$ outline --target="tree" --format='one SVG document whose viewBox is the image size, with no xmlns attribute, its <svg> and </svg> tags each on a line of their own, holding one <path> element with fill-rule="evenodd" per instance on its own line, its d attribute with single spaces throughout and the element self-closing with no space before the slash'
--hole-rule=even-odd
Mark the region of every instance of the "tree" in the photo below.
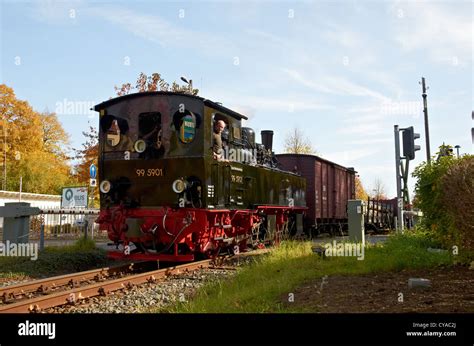
<svg viewBox="0 0 474 346">
<path fill-rule="evenodd" d="M 70 168 L 66 153 L 68 140 L 67 135 L 54 114 L 47 113 L 41 114 L 37 112 L 25 101 L 17 99 L 13 89 L 1 83 L 0 88 L 0 114 L 5 135 L 2 139 L 2 151 L 6 153 L 7 183 L 5 187 L 8 190 L 19 190 L 20 178 L 22 176 L 22 189 L 27 192 L 53 194 L 59 193 L 61 187 L 68 184 L 71 180 Z"/>
<path fill-rule="evenodd" d="M 70 185 L 73 181 L 71 175 L 70 167 L 64 161 L 60 160 L 55 156 L 48 152 L 39 150 L 27 154 L 21 158 L 15 166 L 9 172 L 9 182 L 8 186 L 13 190 L 19 190 L 19 177 L 22 176 L 22 190 L 28 192 L 34 193 L 55 194 L 60 193 L 62 187 Z"/>
<path fill-rule="evenodd" d="M 85 141 L 82 145 L 82 149 L 74 149 L 75 155 L 75 159 L 79 161 L 75 166 L 75 178 L 80 185 L 84 185 L 88 186 L 89 184 L 90 175 L 89 170 L 91 165 L 94 164 L 98 167 L 99 146 L 98 142 L 99 138 L 98 133 L 96 128 L 92 126 L 89 126 L 89 131 L 83 131 L 82 133 L 85 138 Z M 93 198 L 92 206 L 97 206 L 95 202 L 99 200 L 99 192 L 97 188 L 93 190 L 95 191 Z"/>
<path fill-rule="evenodd" d="M 435 154 L 437 154 L 437 161 L 439 161 L 441 157 L 452 157 L 453 155 L 453 148 L 451 145 L 443 143 L 440 147 L 439 145 L 439 151 Z"/>
<path fill-rule="evenodd" d="M 373 187 L 372 189 L 371 198 L 378 200 L 382 200 L 387 199 L 385 186 L 380 178 L 376 178 L 374 181 Z"/>
<path fill-rule="evenodd" d="M 136 81 L 135 87 L 132 86 L 131 83 L 123 83 L 120 87 L 114 86 L 117 96 L 122 96 L 126 95 L 130 93 L 132 89 L 136 89 L 137 92 L 151 92 L 160 90 L 161 91 L 168 91 L 173 92 L 184 93 L 193 95 L 197 95 L 199 91 L 198 89 L 194 89 L 191 84 L 180 86 L 175 80 L 171 85 L 161 78 L 161 75 L 158 73 L 154 73 L 150 76 L 148 76 L 142 72 L 141 72 Z"/>
<path fill-rule="evenodd" d="M 82 184 L 89 184 L 89 169 L 91 164 L 98 165 L 99 145 L 98 147 L 98 133 L 96 128 L 92 126 L 89 126 L 89 131 L 83 131 L 82 133 L 85 138 L 85 141 L 82 145 L 82 149 L 74 149 L 75 155 L 75 159 L 80 162 L 75 166 L 75 175 L 78 182 Z"/>
<path fill-rule="evenodd" d="M 312 146 L 310 140 L 306 137 L 304 135 L 303 131 L 295 127 L 291 132 L 287 134 L 285 141 L 284 150 L 285 153 L 300 154 L 317 154 L 316 150 Z"/>
<path fill-rule="evenodd" d="M 355 198 L 360 200 L 367 201 L 368 199 L 368 195 L 363 186 L 361 179 L 357 176 L 355 178 Z"/>
<path fill-rule="evenodd" d="M 58 119 L 55 113 L 50 113 L 46 111 L 46 112 L 40 114 L 40 119 L 42 124 L 43 132 L 43 144 L 44 150 L 57 155 L 66 157 L 66 153 L 68 149 L 69 144 L 69 136 L 63 128 Z"/>
</svg>

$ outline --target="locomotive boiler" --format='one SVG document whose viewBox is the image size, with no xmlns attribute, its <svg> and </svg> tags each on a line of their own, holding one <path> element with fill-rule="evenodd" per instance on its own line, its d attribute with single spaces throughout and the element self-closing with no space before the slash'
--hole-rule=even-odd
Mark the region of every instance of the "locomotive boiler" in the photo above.
<svg viewBox="0 0 474 346">
<path fill-rule="evenodd" d="M 307 181 L 297 174 L 279 169 L 272 147 L 272 131 L 262 131 L 263 144 L 256 143 L 254 130 L 241 126 L 245 116 L 212 101 L 192 95 L 168 92 L 147 92 L 121 96 L 96 105 L 94 109 L 100 113 L 99 152 L 100 215 L 96 221 L 117 246 L 117 251 L 108 252 L 112 258 L 151 259 L 167 261 L 191 261 L 198 257 L 213 257 L 224 251 L 234 252 L 267 243 L 277 243 L 290 233 L 303 232 L 303 215 L 306 209 L 305 194 Z M 221 135 L 223 145 L 223 156 L 217 160 L 213 152 L 214 130 L 217 121 L 225 122 L 225 130 Z"/>
</svg>

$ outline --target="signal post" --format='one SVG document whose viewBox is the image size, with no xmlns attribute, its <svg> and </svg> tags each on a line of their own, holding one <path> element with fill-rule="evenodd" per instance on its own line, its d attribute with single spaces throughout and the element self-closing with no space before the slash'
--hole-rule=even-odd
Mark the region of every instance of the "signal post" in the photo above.
<svg viewBox="0 0 474 346">
<path fill-rule="evenodd" d="M 400 129 L 398 125 L 394 125 L 395 148 L 396 168 L 397 191 L 398 213 L 397 217 L 398 221 L 397 226 L 398 231 L 402 232 L 404 228 L 403 210 L 410 204 L 409 191 L 407 181 L 408 181 L 409 161 L 415 159 L 415 152 L 421 149 L 420 146 L 415 144 L 416 139 L 420 138 L 419 134 L 414 132 L 413 126 L 406 128 L 402 128 Z M 400 155 L 400 143 L 399 132 L 402 132 L 403 142 L 403 156 Z M 401 185 L 403 180 L 403 186 Z"/>
</svg>

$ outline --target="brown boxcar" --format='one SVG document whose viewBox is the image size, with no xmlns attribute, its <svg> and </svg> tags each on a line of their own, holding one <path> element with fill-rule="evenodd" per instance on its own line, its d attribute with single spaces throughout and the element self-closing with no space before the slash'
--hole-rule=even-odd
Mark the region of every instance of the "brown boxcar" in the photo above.
<svg viewBox="0 0 474 346">
<path fill-rule="evenodd" d="M 306 178 L 307 182 L 306 189 L 306 201 L 308 209 L 305 222 L 305 226 L 320 231 L 327 230 L 332 231 L 339 230 L 346 227 L 347 223 L 347 201 L 350 199 L 355 199 L 355 177 L 356 171 L 352 168 L 347 168 L 322 158 L 314 155 L 298 154 L 277 154 L 277 158 L 283 169 L 297 173 Z"/>
</svg>

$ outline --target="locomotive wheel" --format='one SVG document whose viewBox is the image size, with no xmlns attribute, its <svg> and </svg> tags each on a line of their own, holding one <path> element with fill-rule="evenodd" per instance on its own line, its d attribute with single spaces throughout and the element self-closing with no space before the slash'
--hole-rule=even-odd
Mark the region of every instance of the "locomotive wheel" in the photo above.
<svg viewBox="0 0 474 346">
<path fill-rule="evenodd" d="M 264 228 L 265 230 L 262 243 L 263 242 L 265 244 L 274 245 L 274 244 L 276 237 L 276 232 L 269 231 L 268 229 Z"/>
<path fill-rule="evenodd" d="M 269 242 L 272 246 L 279 246 L 281 242 L 290 239 L 289 228 L 288 229 L 289 224 L 287 220 L 279 229 L 277 229 L 273 232 L 269 232 L 270 235 Z"/>
<path fill-rule="evenodd" d="M 248 240 L 247 241 L 248 245 L 253 249 L 258 248 L 259 244 L 261 244 L 260 234 L 261 232 L 262 223 L 261 222 L 259 223 L 254 225 L 252 229 L 252 231 Z"/>
<path fill-rule="evenodd" d="M 265 242 L 272 246 L 278 246 L 280 243 L 282 239 L 282 231 L 280 230 L 276 230 L 273 232 L 269 232 L 265 234 L 267 235 L 268 233 L 268 237 Z"/>
<path fill-rule="evenodd" d="M 280 235 L 280 239 L 283 240 L 289 240 L 291 236 L 290 234 L 289 225 L 289 220 L 283 224 L 282 229 Z"/>
<path fill-rule="evenodd" d="M 209 250 L 204 253 L 205 257 L 209 258 L 210 259 L 214 259 L 218 257 L 220 253 L 220 248 L 216 248 L 218 249 L 210 250 Z"/>
</svg>

